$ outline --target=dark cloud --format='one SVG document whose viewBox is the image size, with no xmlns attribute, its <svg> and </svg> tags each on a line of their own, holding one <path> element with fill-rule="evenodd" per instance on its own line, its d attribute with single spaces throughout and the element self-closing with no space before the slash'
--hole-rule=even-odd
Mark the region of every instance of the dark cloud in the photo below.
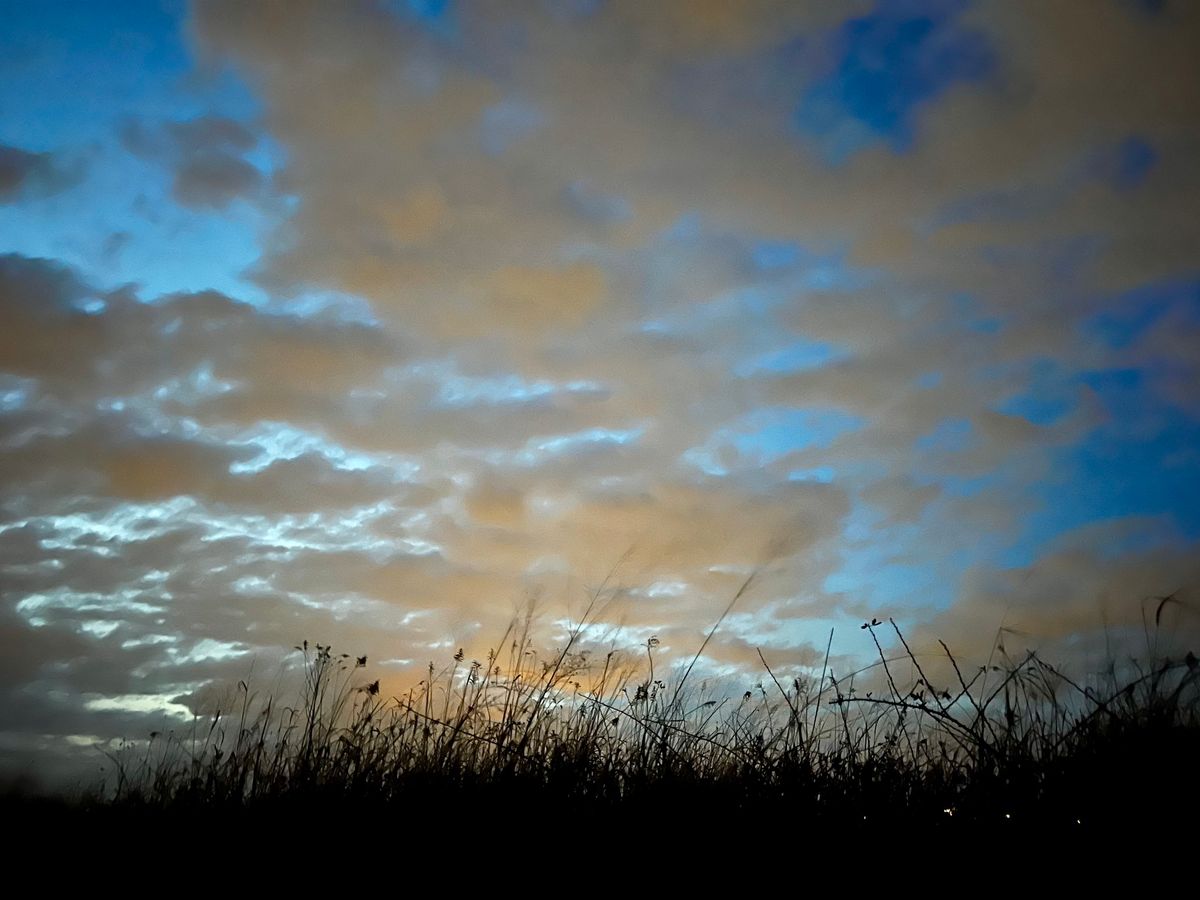
<svg viewBox="0 0 1200 900">
<path fill-rule="evenodd" d="M 44 152 L 34 153 L 12 146 L 0 145 L 0 204 L 51 196 L 69 189 L 82 180 L 84 169 L 80 163 L 67 161 L 57 154 Z"/>
<path fill-rule="evenodd" d="M 174 189 L 175 199 L 183 205 L 195 208 L 210 207 L 221 209 L 240 197 L 252 196 L 263 184 L 263 175 L 253 165 L 235 156 L 214 153 L 195 157 L 183 163 L 177 171 Z"/>
<path fill-rule="evenodd" d="M 167 122 L 162 128 L 173 140 L 180 151 L 187 154 L 217 151 L 236 152 L 247 152 L 258 144 L 258 137 L 244 124 L 228 117 L 208 115 L 193 119 Z"/>
<path fill-rule="evenodd" d="M 138 119 L 127 119 L 119 126 L 119 136 L 124 148 L 137 156 L 169 166 L 174 172 L 173 196 L 183 207 L 224 209 L 237 199 L 255 199 L 261 197 L 268 180 L 260 169 L 243 157 L 258 145 L 258 137 L 245 124 L 226 117 L 209 115 L 189 120 L 169 121 L 154 125 Z"/>
</svg>

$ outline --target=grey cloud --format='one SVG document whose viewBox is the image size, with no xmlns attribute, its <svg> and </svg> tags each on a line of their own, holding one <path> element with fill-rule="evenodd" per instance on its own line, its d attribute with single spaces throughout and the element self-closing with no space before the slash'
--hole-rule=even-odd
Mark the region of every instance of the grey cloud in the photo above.
<svg viewBox="0 0 1200 900">
<path fill-rule="evenodd" d="M 264 183 L 262 173 L 248 162 L 235 156 L 219 153 L 209 153 L 186 160 L 177 170 L 174 188 L 174 196 L 182 205 L 196 208 L 209 207 L 222 210 L 239 197 L 252 196 Z"/>
<path fill-rule="evenodd" d="M 263 313 L 216 292 L 168 295 L 146 304 L 127 289 L 103 292 L 90 289 L 73 272 L 51 261 L 8 255 L 0 258 L 0 314 L 5 326 L 0 337 L 0 364 L 7 372 L 39 378 L 42 390 L 77 391 L 81 383 L 93 398 L 123 396 L 156 387 L 169 378 L 186 378 L 200 366 L 210 365 L 215 377 L 235 383 L 242 381 L 311 394 L 340 393 L 396 362 L 401 351 L 397 340 L 369 326 Z M 102 300 L 107 308 L 99 315 L 78 309 L 78 302 L 90 298 Z"/>
<path fill-rule="evenodd" d="M 1169 541 L 1155 549 L 1106 551 L 1099 548 L 1172 530 L 1166 522 L 1129 518 L 1084 526 L 1063 536 L 1035 562 L 1027 566 L 1004 570 L 979 567 L 967 574 L 961 587 L 961 600 L 923 625 L 919 639 L 930 646 L 939 637 L 972 663 L 984 661 L 999 641 L 1008 654 L 1016 656 L 1031 648 L 1085 667 L 1098 667 L 1146 652 L 1147 642 L 1153 642 L 1161 655 L 1182 654 L 1200 637 L 1200 572 L 1195 541 Z"/>
<path fill-rule="evenodd" d="M 174 172 L 173 195 L 180 204 L 191 208 L 223 210 L 237 199 L 255 199 L 262 196 L 268 182 L 263 172 L 243 157 L 258 144 L 258 138 L 246 125 L 226 117 L 209 115 L 190 120 L 170 121 L 155 126 L 138 119 L 127 119 L 119 125 L 118 133 L 124 148 L 137 156 L 169 166 Z"/>
<path fill-rule="evenodd" d="M 177 145 L 186 152 L 221 151 L 250 151 L 258 142 L 258 138 L 246 125 L 227 117 L 208 115 L 191 120 L 173 121 L 165 124 L 164 129 L 174 140 Z"/>
<path fill-rule="evenodd" d="M 67 162 L 58 154 L 45 152 L 35 153 L 11 146 L 0 145 L 0 203 L 9 203 L 51 196 L 68 189 L 81 181 L 85 170 L 79 162 Z"/>
</svg>

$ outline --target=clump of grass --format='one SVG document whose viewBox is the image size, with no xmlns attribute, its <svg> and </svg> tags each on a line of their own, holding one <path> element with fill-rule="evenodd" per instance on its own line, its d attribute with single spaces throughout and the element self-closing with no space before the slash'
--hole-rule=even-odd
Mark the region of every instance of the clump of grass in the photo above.
<svg viewBox="0 0 1200 900">
<path fill-rule="evenodd" d="M 893 621 L 863 624 L 879 655 L 873 667 L 840 676 L 830 669 L 828 648 L 819 678 L 780 678 L 760 653 L 765 678 L 754 689 L 728 696 L 694 684 L 690 676 L 705 646 L 674 679 L 654 663 L 658 640 L 651 637 L 633 660 L 579 648 L 587 614 L 555 653 L 543 659 L 536 653 L 529 618 L 514 623 L 484 659 L 468 660 L 462 651 L 402 696 L 384 697 L 364 658 L 335 653 L 329 645 L 302 643 L 304 683 L 295 706 L 257 694 L 240 681 L 233 702 L 185 734 L 157 735 L 139 755 L 119 755 L 106 807 L 129 811 L 279 811 L 317 802 L 356 811 L 419 811 L 433 822 L 459 816 L 500 825 L 516 816 L 639 816 L 648 810 L 758 822 L 776 812 L 834 826 L 902 822 L 950 829 L 963 823 L 1083 826 L 1122 821 L 1197 795 L 1194 762 L 1200 752 L 1200 666 L 1194 656 L 1152 660 L 1081 683 L 1034 653 L 967 670 L 944 644 L 942 660 L 919 659 Z"/>
</svg>

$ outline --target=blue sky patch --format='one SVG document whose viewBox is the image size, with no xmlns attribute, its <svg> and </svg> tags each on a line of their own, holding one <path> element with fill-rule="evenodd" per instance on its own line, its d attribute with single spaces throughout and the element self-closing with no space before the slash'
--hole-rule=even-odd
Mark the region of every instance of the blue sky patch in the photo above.
<svg viewBox="0 0 1200 900">
<path fill-rule="evenodd" d="M 995 55 L 983 34 L 960 26 L 954 21 L 963 4 L 955 2 L 941 3 L 883 2 L 869 15 L 846 22 L 834 35 L 836 66 L 805 92 L 795 118 L 801 130 L 820 142 L 830 159 L 840 160 L 875 140 L 883 141 L 899 152 L 909 148 L 915 136 L 915 116 L 921 106 L 937 99 L 956 82 L 979 82 L 992 71 Z"/>
</svg>

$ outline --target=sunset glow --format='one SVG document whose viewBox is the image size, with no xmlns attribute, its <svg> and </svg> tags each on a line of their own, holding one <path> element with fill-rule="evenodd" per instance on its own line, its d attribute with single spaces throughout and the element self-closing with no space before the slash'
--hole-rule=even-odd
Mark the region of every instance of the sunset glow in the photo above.
<svg viewBox="0 0 1200 900">
<path fill-rule="evenodd" d="M 649 640 L 661 678 L 688 665 L 737 697 L 765 675 L 821 677 L 830 631 L 834 664 L 851 671 L 876 653 L 862 622 L 895 620 L 920 653 L 945 641 L 968 659 L 1038 647 L 1091 666 L 1120 648 L 1145 648 L 1151 618 L 1165 654 L 1192 649 L 1200 620 L 1200 7 L 1188 2 L 791 2 L 707 0 L 68 2 L 0 2 L 0 769 L 55 781 L 95 769 L 98 749 L 188 724 L 217 693 L 253 676 L 269 688 L 309 639 L 367 659 L 385 694 L 404 692 L 463 649 L 462 677 L 532 605 L 538 646 L 559 647 L 594 600 L 579 646 L 645 663 Z"/>
</svg>

